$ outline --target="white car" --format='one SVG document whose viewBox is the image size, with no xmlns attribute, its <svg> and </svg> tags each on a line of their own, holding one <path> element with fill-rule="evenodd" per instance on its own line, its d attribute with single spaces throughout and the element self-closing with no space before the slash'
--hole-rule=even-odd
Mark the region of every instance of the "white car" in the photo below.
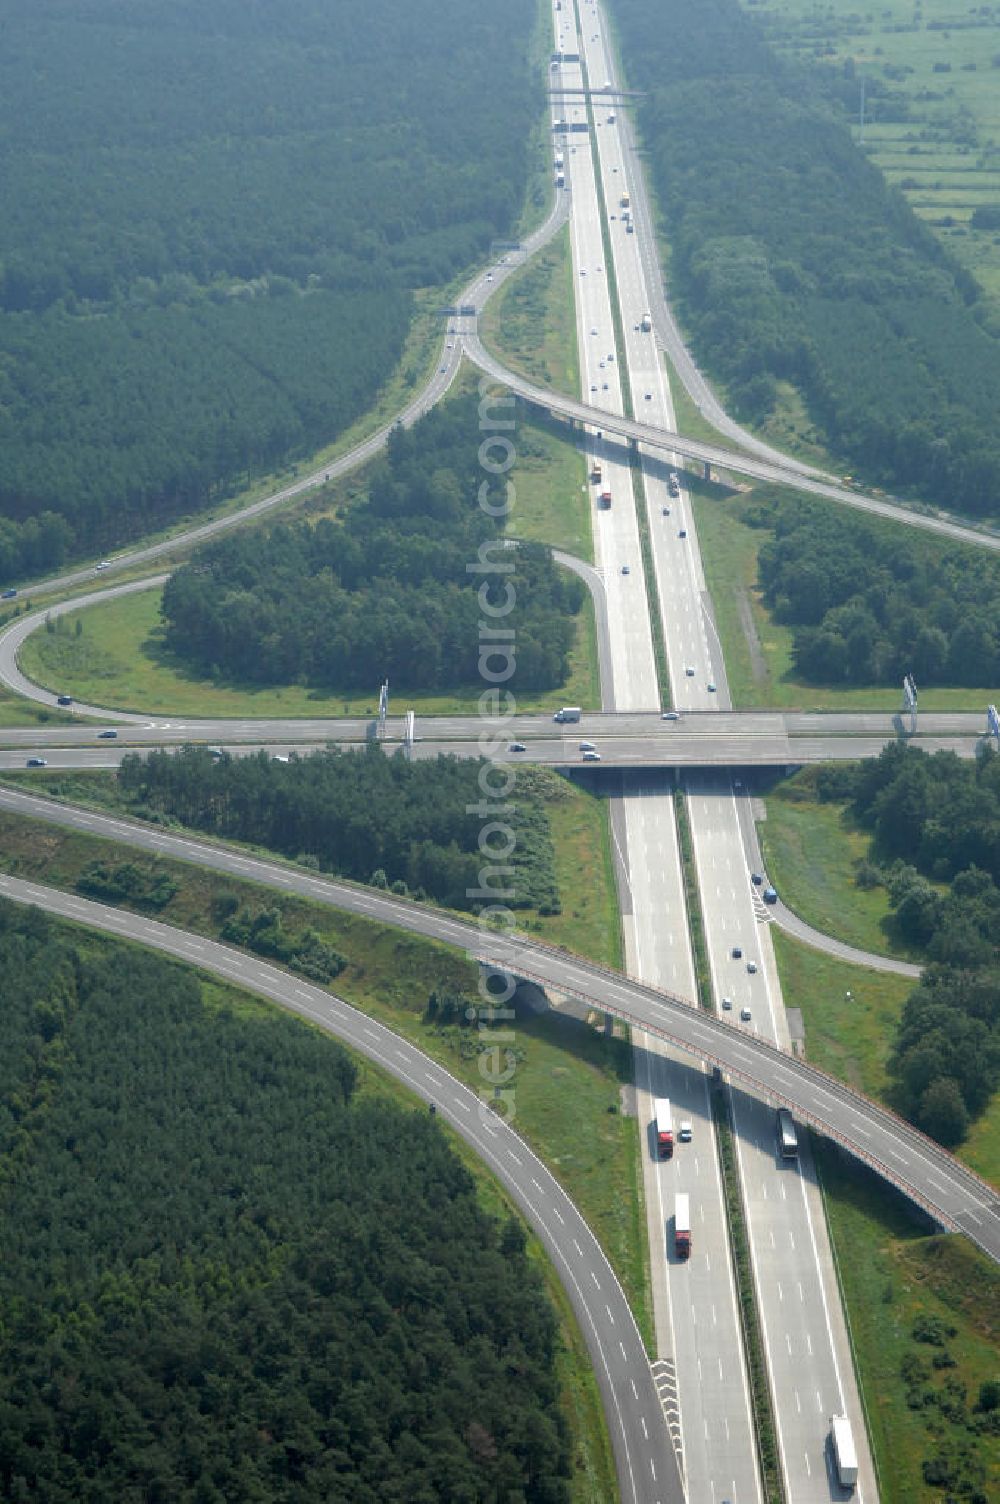
<svg viewBox="0 0 1000 1504">
<path fill-rule="evenodd" d="M 749 1007 L 743 1007 L 740 1011 L 740 1020 L 745 1023 L 751 1021 L 752 1015 L 751 1011 Z"/>
<path fill-rule="evenodd" d="M 601 754 L 595 750 L 588 750 L 583 752 L 582 756 L 584 761 L 597 761 L 601 760 Z"/>
<path fill-rule="evenodd" d="M 680 1142 L 691 1142 L 693 1137 L 693 1128 L 691 1120 L 682 1120 L 679 1125 L 678 1138 Z"/>
</svg>

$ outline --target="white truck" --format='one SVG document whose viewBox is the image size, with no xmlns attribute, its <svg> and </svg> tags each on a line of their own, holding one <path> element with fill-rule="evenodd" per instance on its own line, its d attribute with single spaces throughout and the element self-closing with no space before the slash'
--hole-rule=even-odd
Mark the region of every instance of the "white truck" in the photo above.
<svg viewBox="0 0 1000 1504">
<path fill-rule="evenodd" d="M 843 1488 L 853 1490 L 858 1478 L 858 1461 L 850 1421 L 846 1415 L 833 1415 L 830 1420 L 830 1436 L 833 1455 L 839 1482 Z"/>
<path fill-rule="evenodd" d="M 557 711 L 553 716 L 553 720 L 559 723 L 576 723 L 580 721 L 582 711 L 580 706 L 566 706 Z"/>
<path fill-rule="evenodd" d="M 654 1098 L 654 1107 L 656 1143 L 656 1150 L 658 1158 L 671 1158 L 673 1154 L 673 1129 L 670 1099 L 662 1098 Z"/>
</svg>

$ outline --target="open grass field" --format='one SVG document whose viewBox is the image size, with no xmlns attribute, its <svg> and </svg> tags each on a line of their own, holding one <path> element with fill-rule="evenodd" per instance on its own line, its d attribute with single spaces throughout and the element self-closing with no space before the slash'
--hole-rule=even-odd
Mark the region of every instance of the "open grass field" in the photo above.
<svg viewBox="0 0 1000 1504">
<path fill-rule="evenodd" d="M 817 929 L 864 950 L 916 961 L 922 959 L 897 941 L 889 922 L 890 908 L 885 888 L 862 889 L 855 884 L 856 865 L 868 857 L 871 834 L 857 825 L 843 806 L 820 802 L 809 796 L 808 782 L 800 775 L 787 782 L 778 783 L 767 798 L 767 819 L 759 825 L 759 835 L 769 877 L 795 912 Z"/>
<path fill-rule="evenodd" d="M 594 558 L 591 501 L 585 457 L 564 426 L 554 421 L 551 426 L 539 423 L 519 421 L 514 438 L 518 461 L 509 478 L 515 488 L 516 500 L 510 514 L 508 531 L 511 536 L 541 543 L 564 550 L 592 564 Z"/>
<path fill-rule="evenodd" d="M 811 1062 L 869 1095 L 883 1098 L 889 1083 L 885 1065 L 897 1019 L 914 984 L 907 978 L 859 967 L 810 948 L 773 927 L 771 931 L 785 1006 L 802 1010 L 807 1056 Z"/>
<path fill-rule="evenodd" d="M 478 324 L 484 344 L 513 368 L 534 381 L 573 396 L 579 396 L 580 382 L 569 230 L 566 224 L 531 261 L 511 276 L 500 292 L 486 305 Z"/>
<path fill-rule="evenodd" d="M 947 1498 L 990 1501 L 1000 1497 L 1000 1431 L 980 1431 L 991 1419 L 976 1409 L 981 1383 L 997 1378 L 1000 1331 L 1000 1272 L 962 1237 L 931 1236 L 909 1205 L 833 1146 L 825 1142 L 815 1145 L 839 1276 L 846 1299 L 856 1363 L 877 1463 L 882 1504 L 940 1504 Z M 941 1345 L 916 1339 L 920 1331 L 940 1334 Z M 938 1468 L 936 1485 L 926 1481 L 925 1463 Z M 974 1486 L 967 1491 L 954 1486 L 964 1477 Z"/>
<path fill-rule="evenodd" d="M 880 710 L 891 713 L 901 707 L 901 695 L 898 689 L 877 687 L 842 688 L 808 685 L 795 675 L 792 654 L 793 632 L 772 619 L 757 591 L 757 553 L 771 534 L 747 524 L 744 513 L 755 504 L 753 491 L 708 498 L 693 491 L 692 500 L 708 589 L 711 594 L 735 708 L 822 710 Z M 978 711 L 996 698 L 996 688 L 939 688 L 920 689 L 920 708 L 929 711 Z"/>
<path fill-rule="evenodd" d="M 553 1010 L 535 1014 L 522 1010 L 514 1026 L 516 1071 L 512 1081 L 517 1127 L 567 1188 L 602 1243 L 627 1293 L 648 1344 L 652 1340 L 645 1227 L 638 1175 L 638 1132 L 636 1123 L 619 1112 L 620 1087 L 630 1079 L 631 1054 L 623 1038 L 606 1038 L 602 1027 L 580 1022 Z M 217 904 L 220 893 L 236 894 L 241 905 L 281 908 L 286 933 L 310 927 L 349 960 L 332 990 L 416 1043 L 474 1089 L 480 1088 L 478 1036 L 474 1028 L 439 1025 L 425 1018 L 425 1004 L 431 989 L 476 997 L 476 965 L 452 949 L 251 884 L 223 878 L 185 864 L 166 861 L 156 867 L 176 877 L 180 889 L 161 914 L 165 922 L 216 938 L 221 926 Z M 83 867 L 95 858 L 115 862 L 135 859 L 126 847 L 0 815 L 0 868 L 72 891 Z M 598 852 L 607 842 L 602 806 L 593 801 L 595 813 L 580 818 L 574 839 L 557 844 L 557 870 L 563 895 L 580 874 L 574 864 L 581 853 Z M 608 932 L 598 935 L 589 953 L 610 960 L 618 941 Z M 609 864 L 596 861 L 587 881 L 599 890 Z M 597 911 L 607 914 L 614 901 L 612 889 L 597 899 Z M 557 941 L 566 937 L 546 919 L 542 933 Z M 567 897 L 565 906 L 581 934 L 583 918 L 573 914 Z M 571 799 L 587 800 L 590 796 L 570 790 Z M 76 776 L 63 783 L 76 788 Z"/>
<path fill-rule="evenodd" d="M 1000 227 L 978 229 L 970 223 L 975 209 L 1000 206 L 1000 10 L 994 5 L 958 5 L 952 0 L 888 0 L 869 10 L 845 0 L 828 0 L 821 9 L 810 0 L 743 0 L 778 50 L 807 64 L 827 66 L 849 74 L 856 94 L 854 138 L 987 292 L 995 327 L 1000 328 Z M 864 124 L 861 120 L 861 78 L 866 80 Z"/>
<path fill-rule="evenodd" d="M 251 717 L 329 717 L 377 713 L 377 684 L 370 696 L 323 693 L 300 685 L 248 686 L 198 677 L 164 648 L 159 610 L 162 591 L 155 588 L 61 617 L 51 631 L 42 628 L 25 641 L 21 656 L 21 668 L 38 684 L 71 694 L 77 700 L 121 711 L 133 710 L 186 716 Z M 522 701 L 522 708 L 554 709 L 567 702 L 599 707 L 596 641 L 592 607 L 588 597 L 577 620 L 577 632 L 567 681 L 555 690 Z M 409 708 L 426 715 L 474 712 L 481 684 L 448 695 L 393 696 L 389 711 L 396 715 Z"/>
</svg>

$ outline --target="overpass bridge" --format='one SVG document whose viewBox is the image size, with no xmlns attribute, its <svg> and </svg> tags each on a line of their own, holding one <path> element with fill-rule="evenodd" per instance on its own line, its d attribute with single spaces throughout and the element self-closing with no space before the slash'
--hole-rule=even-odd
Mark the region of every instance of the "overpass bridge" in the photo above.
<svg viewBox="0 0 1000 1504">
<path fill-rule="evenodd" d="M 652 424 L 640 422 L 541 387 L 503 365 L 482 343 L 474 327 L 458 328 L 456 337 L 465 355 L 478 369 L 534 407 L 567 418 L 572 424 L 601 431 L 604 436 L 617 436 L 625 442 L 663 452 L 665 464 L 678 457 L 701 463 L 707 477 L 714 470 L 790 487 L 834 501 L 857 510 L 995 552 L 1000 552 L 1000 534 L 950 521 L 943 513 L 919 512 L 842 485 L 832 475 L 791 459 L 785 463 L 753 456 L 718 445 L 693 439 Z"/>
</svg>

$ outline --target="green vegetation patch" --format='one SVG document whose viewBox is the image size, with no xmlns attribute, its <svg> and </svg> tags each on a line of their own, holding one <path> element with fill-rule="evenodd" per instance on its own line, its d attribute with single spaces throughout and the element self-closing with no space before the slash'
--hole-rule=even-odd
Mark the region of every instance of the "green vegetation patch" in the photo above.
<svg viewBox="0 0 1000 1504">
<path fill-rule="evenodd" d="M 830 451 L 847 454 L 869 482 L 934 498 L 946 495 L 950 506 L 973 515 L 992 515 L 1000 489 L 1000 450 L 994 418 L 1000 403 L 1000 372 L 995 339 L 976 317 L 977 285 L 855 147 L 846 125 L 824 95 L 824 76 L 781 61 L 735 0 L 708 0 L 694 8 L 682 0 L 665 0 L 652 27 L 644 0 L 616 0 L 615 11 L 631 84 L 645 93 L 637 107 L 650 167 L 671 245 L 671 288 L 703 364 L 726 388 L 740 420 L 761 425 L 775 409 L 779 381 L 795 385 Z"/>
<path fill-rule="evenodd" d="M 569 1501 L 570 1439 L 558 1403 L 556 1320 L 517 1219 L 494 1220 L 478 1205 L 474 1183 L 427 1112 L 355 1099 L 356 1071 L 346 1052 L 316 1031 L 267 1009 L 205 1007 L 195 975 L 141 949 L 92 942 L 82 949 L 40 913 L 0 904 L 0 956 L 5 982 L 0 1079 L 0 1188 L 8 1243 L 0 1279 L 3 1295 L 4 1493 L 33 1493 L 57 1503 L 142 1492 L 148 1496 L 382 1499 L 389 1494 L 423 1492 Z M 401 1144 L 406 1156 L 405 1198 L 398 1177 Z"/>
<path fill-rule="evenodd" d="M 856 966 L 813 949 L 772 927 L 771 936 L 778 965 L 784 1006 L 801 1010 L 805 1033 L 806 1054 L 813 1063 L 869 1095 L 884 1098 L 889 1086 L 887 1062 L 903 1006 L 914 985 L 911 979 Z"/>
<path fill-rule="evenodd" d="M 824 1187 L 827 1217 L 849 1315 L 851 1334 L 883 1500 L 938 1504 L 945 1498 L 985 1504 L 1000 1493 L 1000 1397 L 996 1386 L 1000 1337 L 1000 1276 L 995 1265 L 958 1236 L 929 1236 L 910 1205 L 888 1191 L 885 1183 L 830 1143 L 814 1141 Z"/>
<path fill-rule="evenodd" d="M 866 874 L 870 866 L 871 833 L 860 826 L 847 805 L 821 802 L 816 793 L 816 768 L 806 768 L 790 780 L 779 782 L 767 795 L 767 818 L 757 826 L 769 879 L 801 918 L 822 932 L 864 950 L 909 959 L 920 955 L 920 948 L 906 945 L 891 922 L 892 913 L 887 890 L 879 883 L 866 885 Z"/>
<path fill-rule="evenodd" d="M 0 227 L 0 349 L 5 380 L 0 407 L 0 576 L 47 571 L 67 553 L 102 550 L 211 504 L 287 457 L 297 457 L 327 442 L 365 410 L 400 359 L 418 289 L 442 288 L 516 225 L 528 180 L 528 139 L 543 102 L 524 42 L 538 14 L 530 0 L 503 0 L 472 19 L 458 0 L 419 0 L 403 9 L 381 0 L 355 12 L 290 0 L 275 11 L 206 0 L 194 9 L 180 0 L 145 9 L 140 25 L 103 0 L 83 13 L 56 0 L 14 0 L 5 13 L 6 44 L 0 66 L 0 128 L 11 152 L 7 199 L 18 206 Z"/>
<path fill-rule="evenodd" d="M 949 0 L 887 0 L 871 11 L 860 11 L 851 0 L 832 0 L 820 10 L 806 0 L 744 0 L 778 52 L 823 72 L 828 90 L 851 125 L 855 141 L 988 293 L 994 328 L 1000 327 L 1000 126 L 997 69 L 1000 64 L 1000 14 L 990 4 L 962 10 Z"/>
<path fill-rule="evenodd" d="M 479 327 L 483 342 L 507 364 L 539 385 L 577 397 L 581 387 L 569 225 L 565 225 L 525 266 L 516 271 L 484 308 Z"/>
<path fill-rule="evenodd" d="M 595 1232 L 623 1284 L 651 1351 L 652 1325 L 647 1288 L 647 1246 L 637 1178 L 639 1164 L 636 1123 L 619 1112 L 621 1087 L 632 1078 L 626 1041 L 605 1035 L 601 1018 L 593 1027 L 553 1011 L 520 1010 L 513 1026 L 516 1071 L 512 1083 L 517 1126 L 560 1179 Z M 178 862 L 158 860 L 150 866 L 178 882 L 177 893 L 161 912 L 165 922 L 218 939 L 233 913 L 276 911 L 289 944 L 310 930 L 347 962 L 335 981 L 336 993 L 407 1037 L 477 1092 L 484 1087 L 483 1054 L 477 1031 L 456 1004 L 447 1022 L 428 1010 L 430 994 L 479 1004 L 476 965 L 448 947 L 269 889 Z M 15 874 L 73 891 L 83 871 L 96 860 L 114 866 L 136 860 L 131 848 L 0 814 L 0 867 Z M 540 921 L 541 934 L 559 940 L 559 919 Z M 592 826 L 582 852 L 608 840 Z M 94 782 L 72 774 L 66 785 L 75 793 Z M 579 879 L 566 862 L 560 867 L 560 881 Z M 612 900 L 605 891 L 600 898 L 600 910 L 609 916 Z M 597 864 L 587 878 L 597 888 L 603 879 Z M 598 943 L 590 953 L 603 960 L 609 958 Z"/>
<path fill-rule="evenodd" d="M 894 669 L 915 674 L 923 710 L 978 710 L 996 695 L 990 684 L 1000 678 L 1000 655 L 992 615 L 985 604 L 997 563 L 972 547 L 956 547 L 895 522 L 869 518 L 774 486 L 760 485 L 740 494 L 692 497 L 699 540 L 734 703 L 742 708 L 897 710 L 902 701 Z M 810 597 L 803 584 L 821 576 L 817 591 Z M 828 668 L 839 653 L 835 674 Z M 907 595 L 906 569 L 913 587 Z"/>
</svg>

